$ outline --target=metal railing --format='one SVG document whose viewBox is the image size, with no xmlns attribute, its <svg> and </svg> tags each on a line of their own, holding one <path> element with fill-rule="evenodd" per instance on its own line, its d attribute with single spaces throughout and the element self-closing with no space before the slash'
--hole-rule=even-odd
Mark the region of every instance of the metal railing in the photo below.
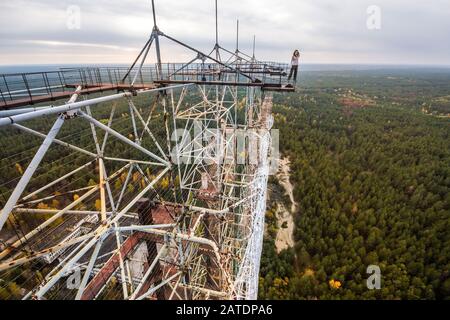
<svg viewBox="0 0 450 320">
<path fill-rule="evenodd" d="M 71 92 L 78 86 L 85 88 L 99 87 L 107 85 L 114 86 L 122 84 L 122 80 L 126 73 L 127 68 L 108 68 L 84 67 L 82 68 L 63 68 L 57 71 L 24 73 L 6 74 L 0 74 L 0 103 L 5 105 L 9 102 L 21 99 L 27 100 L 32 104 L 37 97 L 46 96 L 57 99 L 60 92 Z M 137 82 L 143 83 L 142 75 Z"/>
<path fill-rule="evenodd" d="M 271 62 L 240 63 L 236 62 L 225 66 L 215 63 L 192 63 L 188 64 L 176 63 L 167 63 L 161 64 L 161 71 L 156 64 L 144 66 L 137 75 L 138 67 L 130 71 L 127 67 L 99 67 L 63 68 L 57 71 L 7 74 L 0 74 L 0 105 L 6 105 L 12 101 L 23 99 L 33 104 L 36 97 L 45 96 L 56 99 L 61 92 L 71 92 L 78 86 L 85 88 L 106 87 L 123 89 L 127 86 L 145 86 L 157 81 L 198 82 L 239 84 L 256 83 L 263 85 L 269 85 L 280 86 L 287 82 L 286 77 L 289 65 Z"/>
<path fill-rule="evenodd" d="M 167 80 L 189 82 L 189 81 L 202 82 L 223 82 L 232 84 L 241 83 L 256 82 L 264 84 L 273 84 L 282 85 L 286 80 L 287 71 L 289 66 L 287 64 L 263 63 L 259 62 L 251 63 L 234 63 L 226 66 L 215 63 L 198 63 L 185 65 L 181 64 L 169 63 L 161 65 L 161 80 Z"/>
</svg>

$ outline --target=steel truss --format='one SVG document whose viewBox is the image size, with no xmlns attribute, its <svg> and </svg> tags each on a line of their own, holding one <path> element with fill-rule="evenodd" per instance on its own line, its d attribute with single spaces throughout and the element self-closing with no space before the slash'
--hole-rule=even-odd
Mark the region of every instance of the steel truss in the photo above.
<svg viewBox="0 0 450 320">
<path fill-rule="evenodd" d="M 0 248 L 0 278 L 10 278 L 12 274 L 22 274 L 31 269 L 42 275 L 35 287 L 29 278 L 20 284 L 26 293 L 24 299 L 193 299 L 257 299 L 259 265 L 262 243 L 271 138 L 270 130 L 273 124 L 271 113 L 272 99 L 263 78 L 283 77 L 283 69 L 278 65 L 260 62 L 236 49 L 234 53 L 218 45 L 218 31 L 213 52 L 206 54 L 167 35 L 158 29 L 153 6 L 154 29 L 143 49 L 121 81 L 130 85 L 124 92 L 86 99 L 83 94 L 84 86 L 80 84 L 67 103 L 57 106 L 46 106 L 0 111 L 0 128 L 5 131 L 15 130 L 43 140 L 19 180 L 8 194 L 0 215 L 0 230 L 20 229 L 21 233 L 8 239 Z M 71 157 L 87 160 L 42 185 L 36 185 L 38 168 L 56 148 L 67 149 Z M 195 57 L 187 64 L 164 68 L 161 61 L 159 37 L 164 37 L 192 51 Z M 155 76 L 150 86 L 134 87 L 142 76 L 152 45 L 156 53 Z M 20 225 L 25 215 L 50 216 L 37 225 Z M 34 124 L 50 120 L 55 122 L 46 134 Z M 81 129 L 74 134 L 58 138 L 64 127 Z M 75 182 L 87 175 L 96 177 L 86 187 Z M 57 200 L 54 208 L 43 208 L 42 204 Z"/>
</svg>

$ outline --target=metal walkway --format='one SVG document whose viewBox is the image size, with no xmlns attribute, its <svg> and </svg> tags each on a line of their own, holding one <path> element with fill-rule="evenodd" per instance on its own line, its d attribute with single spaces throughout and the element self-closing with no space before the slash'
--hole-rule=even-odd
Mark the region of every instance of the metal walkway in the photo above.
<svg viewBox="0 0 450 320">
<path fill-rule="evenodd" d="M 144 89 L 152 89 L 171 84 L 224 85 L 240 87 L 258 87 L 265 91 L 294 92 L 294 87 L 288 84 L 286 80 L 288 65 L 265 62 L 256 62 L 252 63 L 245 62 L 238 64 L 218 64 L 194 63 L 185 65 L 174 63 L 161 64 L 160 68 L 156 65 L 142 68 L 136 73 L 126 68 L 105 67 L 101 68 L 66 68 L 56 71 L 13 74 L 0 74 L 0 110 L 4 110 L 52 101 L 70 97 L 78 86 L 82 87 L 81 94 L 90 94 L 109 91 L 130 91 Z M 133 73 L 134 79 L 130 78 Z"/>
</svg>

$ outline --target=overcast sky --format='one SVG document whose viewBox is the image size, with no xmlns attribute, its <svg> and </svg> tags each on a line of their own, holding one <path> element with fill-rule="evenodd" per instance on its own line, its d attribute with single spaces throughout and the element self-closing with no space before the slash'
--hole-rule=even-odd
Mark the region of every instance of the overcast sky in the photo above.
<svg viewBox="0 0 450 320">
<path fill-rule="evenodd" d="M 235 47 L 236 18 L 240 20 L 240 43 L 243 51 L 251 52 L 252 38 L 256 34 L 257 56 L 262 60 L 288 61 L 294 48 L 302 50 L 302 61 L 308 63 L 412 64 L 429 65 L 450 65 L 450 0 L 234 0 L 219 0 L 219 21 L 220 45 L 231 49 Z M 129 63 L 147 40 L 152 28 L 150 0 L 1 0 L 0 5 L 0 64 L 40 64 Z M 214 20 L 214 0 L 156 0 L 158 27 L 164 32 L 201 50 L 210 53 L 215 41 Z M 162 46 L 165 61 L 185 61 L 193 57 L 191 53 L 163 41 Z M 381 11 L 380 29 L 368 29 L 367 20 L 374 21 L 366 9 L 372 5 L 378 6 Z M 80 8 L 79 25 L 76 12 L 67 8 Z"/>
</svg>

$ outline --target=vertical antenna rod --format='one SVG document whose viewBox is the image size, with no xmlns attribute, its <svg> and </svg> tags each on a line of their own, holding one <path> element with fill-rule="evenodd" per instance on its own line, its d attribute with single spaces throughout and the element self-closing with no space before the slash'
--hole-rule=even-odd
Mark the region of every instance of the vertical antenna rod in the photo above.
<svg viewBox="0 0 450 320">
<path fill-rule="evenodd" d="M 156 23 L 156 14 L 154 0 L 152 0 L 152 9 L 154 25 L 153 32 L 152 32 L 155 42 L 156 51 L 157 59 L 157 64 L 158 68 L 157 69 L 158 79 L 161 80 L 162 78 L 162 69 L 161 56 L 159 38 L 159 30 Z"/>
<path fill-rule="evenodd" d="M 254 35 L 253 42 L 253 60 L 255 60 L 255 53 L 256 39 L 256 35 Z"/>
<path fill-rule="evenodd" d="M 239 51 L 239 18 L 237 21 L 237 30 L 236 45 L 236 53 L 240 52 Z"/>
<path fill-rule="evenodd" d="M 216 30 L 216 47 L 218 44 L 218 0 L 215 0 L 215 14 Z"/>
<path fill-rule="evenodd" d="M 219 47 L 219 42 L 218 37 L 219 39 L 218 28 L 218 0 L 215 0 L 215 14 L 216 38 L 215 48 L 216 54 L 216 60 L 220 60 L 220 54 L 219 50 L 220 46 Z"/>
<path fill-rule="evenodd" d="M 156 18 L 156 14 L 155 9 L 154 0 L 150 1 L 152 2 L 152 8 L 153 18 L 154 24 L 154 28 L 157 28 Z"/>
</svg>

